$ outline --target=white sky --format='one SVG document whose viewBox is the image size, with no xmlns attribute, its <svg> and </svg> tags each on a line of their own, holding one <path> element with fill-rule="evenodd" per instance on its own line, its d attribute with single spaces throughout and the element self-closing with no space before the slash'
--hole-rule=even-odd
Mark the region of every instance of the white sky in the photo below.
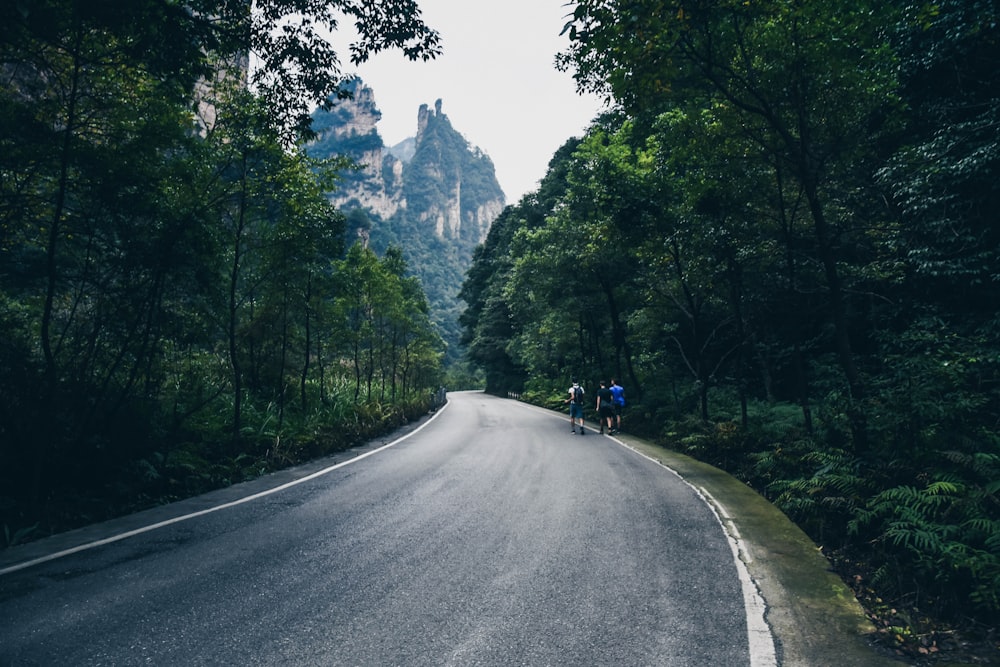
<svg viewBox="0 0 1000 667">
<path fill-rule="evenodd" d="M 372 90 L 382 117 L 377 129 L 388 147 L 416 134 L 418 107 L 426 103 L 432 110 L 437 99 L 442 99 L 442 111 L 460 134 L 491 157 L 508 204 L 516 204 L 525 193 L 536 189 L 554 152 L 570 137 L 581 136 L 592 120 L 604 107 L 599 98 L 577 96 L 571 74 L 555 70 L 554 58 L 569 42 L 561 33 L 569 9 L 562 0 L 418 0 L 424 22 L 440 34 L 443 53 L 435 60 L 410 62 L 397 50 L 379 54 L 355 71 Z M 347 63 L 344 70 L 355 69 Z"/>
</svg>

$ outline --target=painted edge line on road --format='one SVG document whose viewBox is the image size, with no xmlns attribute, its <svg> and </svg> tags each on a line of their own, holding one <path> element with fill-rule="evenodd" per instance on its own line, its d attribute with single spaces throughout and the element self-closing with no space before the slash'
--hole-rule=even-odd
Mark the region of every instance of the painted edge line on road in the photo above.
<svg viewBox="0 0 1000 667">
<path fill-rule="evenodd" d="M 751 575 L 747 566 L 751 559 L 745 547 L 735 521 L 705 488 L 694 485 L 676 470 L 663 462 L 642 452 L 616 437 L 608 435 L 606 437 L 622 447 L 648 460 L 673 474 L 696 493 L 708 507 L 720 525 L 730 547 L 740 582 L 744 601 L 750 667 L 778 667 L 778 662 L 774 636 L 766 619 L 767 611 L 766 603 L 757 584 Z M 520 405 L 558 417 L 558 412 L 518 401 Z"/>
<path fill-rule="evenodd" d="M 728 515 L 723 507 L 705 488 L 696 486 L 687 480 L 679 472 L 668 465 L 642 452 L 613 436 L 607 436 L 611 441 L 671 472 L 696 493 L 710 509 L 721 527 L 730 547 L 741 585 L 746 616 L 748 647 L 751 667 L 777 667 L 778 663 L 773 633 L 766 619 L 767 607 L 762 595 L 747 566 L 750 558 L 734 520 Z"/>
<path fill-rule="evenodd" d="M 300 484 L 317 478 L 390 448 L 402 442 L 419 432 L 431 423 L 450 405 L 446 402 L 426 422 L 410 432 L 378 448 L 312 473 L 303 477 L 251 495 L 201 510 L 162 521 L 98 540 L 93 541 L 57 552 L 19 563 L 0 569 L 1 576 L 87 550 L 119 541 L 161 528 L 239 505 L 277 493 Z"/>
<path fill-rule="evenodd" d="M 705 488 L 693 486 L 713 511 L 727 536 L 738 572 L 744 598 L 748 643 L 752 667 L 777 667 L 777 658 L 773 634 L 766 620 L 767 607 L 759 588 L 747 569 L 748 556 L 736 526 L 731 518 L 723 519 L 720 513 L 724 514 L 723 508 Z"/>
</svg>

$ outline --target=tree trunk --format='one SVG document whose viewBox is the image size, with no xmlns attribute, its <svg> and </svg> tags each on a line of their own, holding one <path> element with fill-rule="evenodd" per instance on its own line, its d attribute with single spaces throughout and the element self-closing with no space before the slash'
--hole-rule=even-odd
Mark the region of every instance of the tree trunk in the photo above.
<svg viewBox="0 0 1000 667">
<path fill-rule="evenodd" d="M 741 410 L 741 423 L 744 428 L 748 428 L 748 410 L 746 386 L 747 374 L 747 355 L 746 351 L 747 343 L 744 319 L 742 313 L 743 288 L 742 283 L 742 268 L 730 252 L 726 259 L 730 290 L 730 303 L 736 323 L 737 338 L 736 378 Z"/>
<path fill-rule="evenodd" d="M 238 446 L 241 438 L 242 412 L 243 372 L 239 357 L 237 333 L 238 329 L 239 281 L 242 257 L 242 236 L 246 221 L 247 191 L 246 175 L 247 171 L 246 156 L 243 155 L 240 198 L 238 206 L 236 227 L 234 231 L 233 258 L 230 273 L 228 312 L 228 343 L 233 385 L 233 409 L 231 429 L 231 443 L 234 452 Z"/>
<path fill-rule="evenodd" d="M 311 339 L 311 302 L 312 280 L 312 273 L 310 272 L 307 277 L 305 300 L 304 329 L 304 358 L 300 378 L 300 402 L 303 413 L 307 412 L 307 382 L 310 366 L 311 348 L 312 344 Z"/>
<path fill-rule="evenodd" d="M 45 433 L 36 444 L 31 486 L 32 504 L 40 503 L 41 496 L 42 472 L 54 445 L 61 437 L 57 431 L 58 420 L 54 419 L 59 402 L 58 397 L 59 383 L 51 331 L 55 298 L 58 281 L 58 243 L 65 211 L 68 191 L 73 136 L 76 130 L 80 80 L 82 68 L 79 52 L 83 37 L 82 27 L 77 26 L 73 49 L 73 68 L 67 100 L 66 117 L 60 154 L 60 168 L 56 198 L 49 231 L 46 252 L 46 292 L 39 332 L 45 367 L 44 413 Z"/>
<path fill-rule="evenodd" d="M 634 371 L 631 347 L 628 340 L 627 330 L 621 322 L 620 312 L 614 295 L 613 286 L 602 277 L 600 282 L 607 301 L 612 325 L 613 342 L 615 347 L 615 367 L 614 371 L 616 379 L 622 375 L 618 362 L 619 358 L 624 357 L 626 367 L 633 396 L 637 400 L 641 400 L 642 394 L 642 388 Z"/>
<path fill-rule="evenodd" d="M 850 406 L 848 410 L 851 424 L 855 451 L 860 453 L 867 450 L 867 429 L 866 420 L 861 403 L 865 397 L 865 387 L 855 360 L 851 344 L 842 283 L 829 234 L 828 226 L 823 208 L 820 202 L 814 178 L 809 175 L 803 182 L 805 192 L 812 216 L 821 260 L 826 275 L 836 351 L 850 391 Z"/>
</svg>

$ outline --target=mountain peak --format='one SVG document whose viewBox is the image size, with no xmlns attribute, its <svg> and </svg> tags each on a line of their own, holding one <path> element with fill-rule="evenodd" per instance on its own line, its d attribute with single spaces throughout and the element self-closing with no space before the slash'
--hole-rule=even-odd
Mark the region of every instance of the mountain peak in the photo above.
<svg viewBox="0 0 1000 667">
<path fill-rule="evenodd" d="M 358 232 L 379 253 L 390 245 L 399 246 L 413 272 L 421 279 L 433 313 L 438 312 L 443 336 L 456 355 L 459 335 L 457 294 L 476 246 L 484 241 L 492 224 L 505 205 L 505 196 L 497 181 L 493 163 L 484 151 L 472 145 L 452 126 L 438 98 L 432 108 L 425 103 L 418 106 L 416 135 L 387 149 L 376 127 L 381 117 L 373 91 L 357 79 L 352 99 L 337 101 L 331 110 L 313 112 L 313 126 L 317 138 L 305 148 L 314 157 L 348 156 L 364 167 L 361 171 L 343 173 L 337 191 L 329 194 L 332 202 L 352 219 L 372 221 L 359 227 Z"/>
</svg>

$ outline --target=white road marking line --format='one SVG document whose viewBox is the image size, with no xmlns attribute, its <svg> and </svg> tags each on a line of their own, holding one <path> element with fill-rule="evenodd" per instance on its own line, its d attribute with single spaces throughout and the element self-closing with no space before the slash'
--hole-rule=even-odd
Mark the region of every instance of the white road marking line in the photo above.
<svg viewBox="0 0 1000 667">
<path fill-rule="evenodd" d="M 766 621 L 767 608 L 759 589 L 749 572 L 747 565 L 751 561 L 734 522 L 727 516 L 723 520 L 724 511 L 722 507 L 706 489 L 694 487 L 700 494 L 716 515 L 728 539 L 741 584 L 743 594 L 747 625 L 748 644 L 751 663 L 751 667 L 777 667 L 777 659 L 773 635 Z"/>
<path fill-rule="evenodd" d="M 284 490 L 319 477 L 383 451 L 398 444 L 419 432 L 437 418 L 450 405 L 446 402 L 429 420 L 409 433 L 378 448 L 310 474 L 306 476 L 258 493 L 205 509 L 152 524 L 106 538 L 94 541 L 0 569 L 0 576 L 80 552 L 119 541 L 164 527 L 221 510 L 240 505 Z"/>
<path fill-rule="evenodd" d="M 623 447 L 649 460 L 672 473 L 699 495 L 713 513 L 727 537 L 741 584 L 745 611 L 750 667 L 778 667 L 778 662 L 773 634 L 766 620 L 767 607 L 756 583 L 750 574 L 747 565 L 751 560 L 735 523 L 722 507 L 706 489 L 694 485 L 668 465 L 631 447 L 617 438 L 609 436 L 611 440 Z"/>
<path fill-rule="evenodd" d="M 668 465 L 630 446 L 621 440 L 609 435 L 610 440 L 669 471 L 699 495 L 713 513 L 727 537 L 741 584 L 745 610 L 750 667 L 777 667 L 778 663 L 774 637 L 766 619 L 767 607 L 758 587 L 749 572 L 747 566 L 752 560 L 734 520 L 706 489 L 694 485 Z M 551 414 L 555 411 L 524 403 L 519 403 L 537 411 Z"/>
</svg>

